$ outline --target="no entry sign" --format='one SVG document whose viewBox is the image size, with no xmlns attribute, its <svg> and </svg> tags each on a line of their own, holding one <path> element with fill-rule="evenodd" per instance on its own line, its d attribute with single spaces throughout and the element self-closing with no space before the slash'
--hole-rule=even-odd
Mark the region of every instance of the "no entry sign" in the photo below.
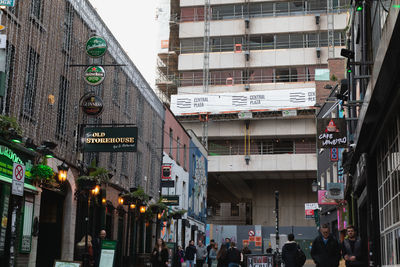
<svg viewBox="0 0 400 267">
<path fill-rule="evenodd" d="M 21 164 L 15 163 L 13 163 L 13 170 L 12 189 L 12 194 L 14 195 L 23 196 L 24 188 L 25 170 L 25 166 Z"/>
</svg>

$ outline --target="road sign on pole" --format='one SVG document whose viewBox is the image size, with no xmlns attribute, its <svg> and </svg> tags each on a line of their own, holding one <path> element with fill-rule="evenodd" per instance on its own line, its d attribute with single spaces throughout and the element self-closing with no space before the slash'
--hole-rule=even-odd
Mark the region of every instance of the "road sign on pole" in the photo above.
<svg viewBox="0 0 400 267">
<path fill-rule="evenodd" d="M 19 196 L 23 196 L 24 188 L 25 170 L 25 166 L 21 164 L 15 163 L 13 163 L 13 169 L 12 188 L 12 194 L 15 195 Z"/>
</svg>

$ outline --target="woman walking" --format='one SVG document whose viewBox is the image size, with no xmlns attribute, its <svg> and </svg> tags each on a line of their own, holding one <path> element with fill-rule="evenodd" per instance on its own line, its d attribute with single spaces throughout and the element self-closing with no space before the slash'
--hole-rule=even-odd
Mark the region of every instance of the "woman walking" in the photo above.
<svg viewBox="0 0 400 267">
<path fill-rule="evenodd" d="M 217 262 L 217 267 L 228 267 L 227 250 L 227 246 L 224 244 L 222 244 L 220 249 L 217 254 L 217 258 L 218 264 Z"/>
<path fill-rule="evenodd" d="M 217 243 L 213 243 L 215 244 L 211 247 L 209 255 L 209 266 L 214 267 L 218 266 L 217 265 L 217 257 L 218 245 Z"/>
<path fill-rule="evenodd" d="M 159 238 L 156 243 L 152 253 L 152 260 L 151 258 L 152 266 L 155 267 L 167 267 L 168 265 L 169 253 L 164 241 L 162 240 L 164 239 Z"/>
</svg>

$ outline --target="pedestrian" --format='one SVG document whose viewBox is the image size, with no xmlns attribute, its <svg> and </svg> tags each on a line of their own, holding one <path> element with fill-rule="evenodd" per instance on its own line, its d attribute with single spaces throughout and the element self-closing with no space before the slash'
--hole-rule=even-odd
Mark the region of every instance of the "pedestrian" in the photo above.
<svg viewBox="0 0 400 267">
<path fill-rule="evenodd" d="M 266 253 L 268 254 L 272 254 L 273 253 L 273 249 L 270 247 L 266 249 Z"/>
<path fill-rule="evenodd" d="M 228 249 L 229 249 L 231 241 L 231 239 L 229 238 L 225 238 L 225 244 L 227 248 Z"/>
<path fill-rule="evenodd" d="M 208 260 L 208 266 L 211 267 L 216 267 L 217 265 L 217 257 L 218 245 L 217 243 L 213 243 L 213 247 L 210 250 Z"/>
<path fill-rule="evenodd" d="M 360 238 L 356 236 L 356 231 L 354 227 L 355 226 L 348 226 L 346 230 L 347 232 L 347 238 L 343 241 L 342 246 L 342 255 L 345 261 L 347 267 L 348 266 L 367 266 L 364 261 L 362 245 L 361 239 Z"/>
<path fill-rule="evenodd" d="M 93 240 L 92 244 L 93 246 L 93 253 L 94 263 L 94 267 L 98 267 L 100 262 L 101 249 L 101 245 L 102 241 L 106 239 L 106 232 L 104 229 L 99 232 L 99 236 Z"/>
<path fill-rule="evenodd" d="M 207 256 L 207 248 L 204 246 L 202 241 L 200 239 L 198 242 L 198 245 L 196 249 L 196 267 L 203 267 L 204 264 Z"/>
<path fill-rule="evenodd" d="M 88 250 L 86 252 L 86 236 L 83 236 L 80 242 L 78 242 L 76 246 L 76 250 L 77 260 L 84 262 L 84 259 L 85 255 L 89 255 L 89 260 L 90 266 L 93 266 L 94 262 L 93 261 L 93 251 L 92 238 L 89 234 L 87 237 L 87 246 Z"/>
<path fill-rule="evenodd" d="M 252 253 L 250 249 L 246 246 L 242 249 L 241 256 L 242 254 L 241 265 L 241 266 L 245 267 L 246 265 L 246 259 L 247 261 L 246 255 L 248 255 Z"/>
<path fill-rule="evenodd" d="M 236 247 L 236 243 L 234 242 L 230 242 L 230 247 L 227 252 L 228 266 L 229 267 L 240 267 L 241 258 L 241 253 Z"/>
<path fill-rule="evenodd" d="M 335 238 L 331 234 L 328 225 L 324 224 L 320 229 L 320 235 L 314 240 L 312 244 L 311 255 L 317 267 L 336 267 L 339 265 L 340 257 L 340 249 L 339 244 Z"/>
<path fill-rule="evenodd" d="M 211 238 L 210 243 L 207 247 L 207 261 L 208 267 L 211 267 L 211 263 L 209 255 L 210 254 L 210 250 L 214 247 L 215 243 L 214 239 L 212 239 Z"/>
<path fill-rule="evenodd" d="M 282 259 L 285 265 L 285 267 L 300 267 L 300 265 L 297 261 L 298 250 L 300 249 L 299 245 L 294 241 L 294 236 L 292 233 L 288 235 L 288 240 L 284 245 L 282 249 Z M 305 260 L 305 254 L 304 256 L 304 262 Z"/>
<path fill-rule="evenodd" d="M 184 251 L 181 246 L 178 246 L 177 255 L 176 254 L 177 259 L 177 263 L 178 267 L 181 267 L 183 262 L 184 262 Z"/>
<path fill-rule="evenodd" d="M 167 267 L 168 265 L 169 256 L 169 252 L 163 239 L 162 238 L 158 238 L 160 239 L 157 239 L 155 246 L 153 249 L 151 257 L 152 267 Z"/>
<path fill-rule="evenodd" d="M 227 247 L 226 243 L 224 244 L 222 244 L 220 249 L 219 250 L 217 254 L 217 267 L 228 267 L 227 251 Z"/>
<path fill-rule="evenodd" d="M 190 240 L 189 244 L 186 248 L 185 253 L 186 267 L 194 267 L 194 259 L 196 252 L 196 247 L 194 245 L 194 240 Z"/>
</svg>

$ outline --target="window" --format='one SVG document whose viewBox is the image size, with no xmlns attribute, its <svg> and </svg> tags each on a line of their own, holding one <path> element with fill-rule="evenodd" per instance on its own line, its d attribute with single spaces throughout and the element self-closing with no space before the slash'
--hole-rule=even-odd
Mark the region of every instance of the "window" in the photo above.
<svg viewBox="0 0 400 267">
<path fill-rule="evenodd" d="M 250 6 L 249 12 L 250 16 L 255 17 L 261 16 L 262 14 L 262 10 L 261 5 L 263 4 L 259 3 L 252 3 Z"/>
<path fill-rule="evenodd" d="M 251 37 L 250 38 L 250 43 L 249 41 L 250 50 L 260 50 L 262 47 L 262 37 L 260 36 L 253 36 Z"/>
<path fill-rule="evenodd" d="M 289 34 L 279 34 L 281 35 L 276 35 L 276 49 L 277 49 L 289 48 Z"/>
<path fill-rule="evenodd" d="M 15 46 L 7 42 L 6 65 L 6 72 L 5 72 L 7 76 L 6 79 L 6 83 L 5 85 L 7 89 L 6 95 L 5 108 L 5 114 L 9 114 L 10 112 L 11 99 L 11 95 L 14 77 L 14 71 L 15 51 Z"/>
<path fill-rule="evenodd" d="M 39 56 L 36 52 L 32 47 L 28 47 L 28 57 L 26 73 L 25 88 L 24 92 L 23 107 L 23 114 L 32 117 L 34 114 L 34 108 L 36 91 L 38 76 L 39 60 Z"/>
<path fill-rule="evenodd" d="M 302 48 L 303 46 L 303 34 L 301 33 L 297 33 L 295 34 L 290 34 L 290 48 Z"/>
<path fill-rule="evenodd" d="M 17 17 L 18 17 L 19 11 L 19 1 L 14 1 L 14 5 L 12 8 L 11 6 L 7 7 L 9 12 L 10 12 L 16 16 Z"/>
<path fill-rule="evenodd" d="M 183 157 L 184 157 L 183 160 L 183 168 L 186 169 L 186 164 L 187 158 L 186 160 L 187 156 L 187 149 L 186 144 L 184 144 L 183 149 L 183 154 L 184 152 Z"/>
<path fill-rule="evenodd" d="M 68 52 L 69 52 L 71 48 L 71 44 L 73 27 L 73 23 L 74 11 L 72 5 L 68 2 L 66 2 L 65 12 L 64 21 L 64 28 L 63 49 Z"/>
<path fill-rule="evenodd" d="M 231 216 L 239 216 L 239 205 L 235 204 L 231 204 Z"/>
<path fill-rule="evenodd" d="M 43 16 L 43 4 L 42 0 L 32 0 L 31 3 L 31 15 L 35 18 L 42 22 Z M 17 0 L 16 2 L 18 2 Z"/>
<path fill-rule="evenodd" d="M 63 76 L 61 76 L 60 79 L 59 92 L 58 101 L 57 122 L 56 133 L 56 137 L 60 139 L 60 136 L 65 136 L 65 135 L 67 128 L 67 121 L 68 93 L 69 84 L 68 80 Z"/>
<path fill-rule="evenodd" d="M 170 127 L 169 136 L 169 154 L 172 158 L 173 139 L 173 131 Z"/>
<path fill-rule="evenodd" d="M 302 14 L 304 12 L 305 8 L 305 1 L 292 1 L 294 2 L 289 2 L 289 8 L 290 14 Z"/>
<path fill-rule="evenodd" d="M 262 38 L 262 49 L 274 49 L 274 35 L 263 35 Z"/>
<path fill-rule="evenodd" d="M 290 73 L 289 68 L 284 68 L 280 69 L 276 69 L 275 72 L 275 81 L 278 82 L 288 82 L 290 81 L 289 76 Z"/>
<path fill-rule="evenodd" d="M 180 159 L 180 139 L 181 138 L 177 137 L 177 150 L 176 159 L 179 165 Z"/>
<path fill-rule="evenodd" d="M 270 2 L 265 2 L 267 3 L 263 3 L 261 4 L 262 14 L 264 16 L 273 16 L 274 12 L 274 4 Z"/>
<path fill-rule="evenodd" d="M 119 84 L 120 86 L 119 79 L 119 71 L 120 71 L 119 67 L 115 67 L 114 70 L 113 84 L 112 93 L 112 99 L 113 103 L 119 106 Z"/>
<path fill-rule="evenodd" d="M 288 15 L 288 2 L 279 2 L 275 3 L 275 13 L 278 15 Z"/>
<path fill-rule="evenodd" d="M 234 18 L 235 8 L 235 6 L 233 5 L 225 5 L 223 6 L 216 6 L 212 7 L 212 19 L 217 20 L 225 19 L 229 19 Z"/>
<path fill-rule="evenodd" d="M 233 37 L 221 37 L 221 51 L 233 51 L 234 47 L 233 46 Z"/>
</svg>

